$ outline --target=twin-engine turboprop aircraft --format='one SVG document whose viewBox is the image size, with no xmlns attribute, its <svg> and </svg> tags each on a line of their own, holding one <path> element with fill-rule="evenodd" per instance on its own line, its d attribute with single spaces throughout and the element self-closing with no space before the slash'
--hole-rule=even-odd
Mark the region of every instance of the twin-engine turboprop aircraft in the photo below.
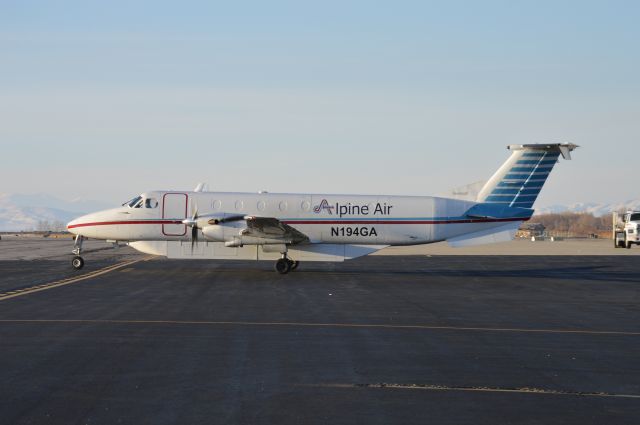
<svg viewBox="0 0 640 425">
<path fill-rule="evenodd" d="M 475 202 L 435 197 L 294 194 L 206 192 L 200 186 L 193 192 L 171 191 L 155 191 L 143 193 L 120 207 L 83 216 L 69 223 L 66 228 L 76 235 L 72 265 L 78 270 L 85 264 L 81 256 L 83 238 L 91 238 L 122 242 L 144 253 L 184 259 L 232 259 L 275 260 L 275 270 L 283 275 L 297 267 L 300 261 L 341 261 L 366 255 L 388 246 L 426 244 L 445 240 L 454 247 L 512 240 L 520 224 L 532 216 L 534 202 L 559 157 L 570 159 L 570 154 L 577 146 L 572 144 L 509 145 L 512 154 L 480 191 Z"/>
</svg>

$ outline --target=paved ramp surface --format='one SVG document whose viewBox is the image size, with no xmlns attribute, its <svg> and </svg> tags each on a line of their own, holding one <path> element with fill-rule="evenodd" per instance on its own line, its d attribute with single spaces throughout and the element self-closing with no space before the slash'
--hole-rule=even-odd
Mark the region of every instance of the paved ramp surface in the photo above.
<svg viewBox="0 0 640 425">
<path fill-rule="evenodd" d="M 182 424 L 215 423 L 275 424 L 325 423 L 338 424 L 485 424 L 508 423 L 549 424 L 635 424 L 640 416 L 640 264 L 625 257 L 470 257 L 378 256 L 340 264 L 306 264 L 286 277 L 275 274 L 267 263 L 150 260 L 146 257 L 88 260 L 85 271 L 69 275 L 66 261 L 1 261 L 0 310 L 0 423 Z"/>
</svg>

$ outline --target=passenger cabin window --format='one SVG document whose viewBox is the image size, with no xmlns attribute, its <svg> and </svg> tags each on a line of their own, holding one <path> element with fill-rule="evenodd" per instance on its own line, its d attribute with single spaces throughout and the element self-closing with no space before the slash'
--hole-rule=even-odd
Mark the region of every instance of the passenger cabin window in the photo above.
<svg viewBox="0 0 640 425">
<path fill-rule="evenodd" d="M 154 198 L 147 198 L 145 201 L 145 208 L 157 208 L 158 204 L 157 200 Z"/>
</svg>

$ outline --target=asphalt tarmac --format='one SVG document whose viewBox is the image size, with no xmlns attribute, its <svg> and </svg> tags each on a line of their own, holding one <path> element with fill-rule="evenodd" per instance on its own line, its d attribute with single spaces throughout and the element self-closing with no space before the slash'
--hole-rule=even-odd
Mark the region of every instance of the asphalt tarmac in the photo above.
<svg viewBox="0 0 640 425">
<path fill-rule="evenodd" d="M 272 263 L 164 260 L 125 255 L 86 256 L 87 266 L 80 272 L 70 271 L 67 260 L 0 261 L 0 424 L 427 424 L 637 424 L 640 412 L 640 261 L 624 256 L 374 256 L 339 264 L 303 263 L 299 270 L 283 277 L 272 271 Z"/>
</svg>

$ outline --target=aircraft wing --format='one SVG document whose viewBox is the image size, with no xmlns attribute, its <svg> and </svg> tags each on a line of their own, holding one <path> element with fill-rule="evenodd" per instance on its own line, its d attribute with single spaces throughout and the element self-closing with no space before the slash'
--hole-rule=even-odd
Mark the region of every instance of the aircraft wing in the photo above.
<svg viewBox="0 0 640 425">
<path fill-rule="evenodd" d="M 242 236 L 250 236 L 258 238 L 273 239 L 280 239 L 290 241 L 294 244 L 296 244 L 309 241 L 309 238 L 303 233 L 273 217 L 267 217 L 245 216 L 244 219 L 247 224 L 247 228 L 242 231 Z"/>
</svg>

